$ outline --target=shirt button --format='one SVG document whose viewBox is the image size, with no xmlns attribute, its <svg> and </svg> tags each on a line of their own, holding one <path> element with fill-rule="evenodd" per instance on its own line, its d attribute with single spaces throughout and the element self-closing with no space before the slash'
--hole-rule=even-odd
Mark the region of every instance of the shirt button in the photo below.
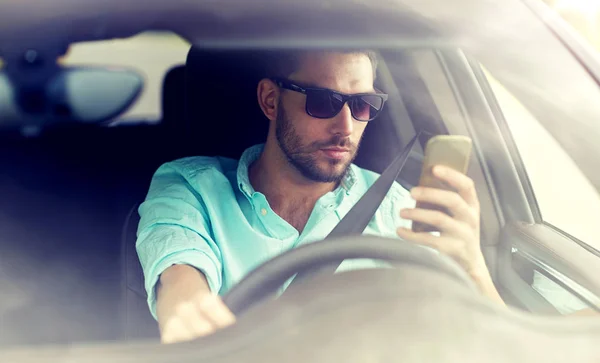
<svg viewBox="0 0 600 363">
<path fill-rule="evenodd" d="M 268 215 L 267 214 L 267 210 L 264 208 L 261 209 L 261 214 L 264 216 Z"/>
</svg>

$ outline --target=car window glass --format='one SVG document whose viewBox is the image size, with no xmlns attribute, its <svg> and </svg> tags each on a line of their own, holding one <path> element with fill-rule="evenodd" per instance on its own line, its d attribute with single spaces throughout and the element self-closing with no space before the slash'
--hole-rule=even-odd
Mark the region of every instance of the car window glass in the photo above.
<svg viewBox="0 0 600 363">
<path fill-rule="evenodd" d="M 120 121 L 134 120 L 159 121 L 161 113 L 161 96 L 163 79 L 168 70 L 174 66 L 184 64 L 190 46 L 188 42 L 174 33 L 164 32 L 146 32 L 129 38 L 101 41 L 74 43 L 69 49 L 68 53 L 59 61 L 64 65 L 77 65 L 112 66 L 132 68 L 141 73 L 145 78 L 144 90 L 135 104 L 127 112 L 120 116 Z"/>
<path fill-rule="evenodd" d="M 487 77 L 510 131 L 524 165 L 526 173 L 533 190 L 543 221 L 561 230 L 600 250 L 600 230 L 597 225 L 600 214 L 600 195 L 590 181 L 560 144 L 526 108 L 504 87 L 493 76 L 486 72 Z"/>
<path fill-rule="evenodd" d="M 579 311 L 587 310 L 591 307 L 579 298 L 567 288 L 560 283 L 551 278 L 551 274 L 535 264 L 523 253 L 516 248 L 512 248 L 512 267 L 515 271 L 532 289 L 549 303 L 561 314 L 565 315 L 572 314 Z M 572 282 L 571 286 L 576 286 Z"/>
<path fill-rule="evenodd" d="M 563 315 L 571 314 L 578 311 L 588 308 L 589 306 L 566 289 L 559 284 L 543 274 L 540 270 L 534 269 L 533 272 L 533 278 L 532 287 L 559 311 Z"/>
<path fill-rule="evenodd" d="M 577 32 L 591 45 L 597 49 L 600 49 L 600 2 L 596 0 L 542 0 L 555 11 Z"/>
</svg>

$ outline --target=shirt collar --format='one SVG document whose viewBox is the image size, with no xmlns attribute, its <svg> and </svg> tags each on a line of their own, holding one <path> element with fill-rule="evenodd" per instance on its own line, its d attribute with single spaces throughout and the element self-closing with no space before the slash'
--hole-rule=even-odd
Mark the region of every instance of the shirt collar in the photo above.
<svg viewBox="0 0 600 363">
<path fill-rule="evenodd" d="M 340 187 L 345 190 L 347 194 L 349 194 L 352 188 L 356 183 L 356 174 L 354 170 L 355 165 L 351 164 L 345 176 L 342 180 L 340 184 Z"/>
<path fill-rule="evenodd" d="M 243 193 L 250 197 L 255 193 L 255 191 L 250 182 L 249 177 L 249 166 L 258 159 L 264 149 L 264 144 L 259 144 L 250 147 L 244 151 L 240 158 L 237 170 L 237 174 L 238 186 Z M 352 188 L 356 183 L 356 173 L 354 170 L 355 167 L 352 163 L 345 176 L 340 183 L 340 186 L 334 191 L 337 195 L 338 190 L 344 190 L 348 194 L 350 193 Z"/>
<path fill-rule="evenodd" d="M 257 160 L 260 156 L 264 148 L 264 144 L 259 144 L 250 147 L 244 151 L 240 158 L 237 170 L 237 176 L 238 186 L 243 193 L 250 197 L 255 193 L 255 191 L 250 182 L 249 177 L 249 168 L 251 164 Z"/>
</svg>

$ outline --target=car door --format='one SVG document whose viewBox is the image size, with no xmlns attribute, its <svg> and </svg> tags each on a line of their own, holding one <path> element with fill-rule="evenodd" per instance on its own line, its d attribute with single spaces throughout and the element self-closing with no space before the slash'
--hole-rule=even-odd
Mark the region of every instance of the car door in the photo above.
<svg viewBox="0 0 600 363">
<path fill-rule="evenodd" d="M 563 314 L 600 311 L 600 212 L 599 179 L 596 175 L 600 161 L 600 90 L 593 74 L 548 31 L 531 47 L 543 47 L 543 52 L 528 52 L 527 47 L 521 47 L 522 57 L 477 58 L 460 50 L 439 51 L 439 59 L 443 64 L 471 134 L 476 143 L 499 228 L 494 258 L 494 276 L 504 298 L 510 304 L 536 313 Z M 495 217 L 482 211 L 482 223 L 488 222 Z"/>
<path fill-rule="evenodd" d="M 598 226 L 600 214 L 600 197 L 597 187 L 583 171 L 566 148 L 522 102 L 488 72 L 472 63 L 502 137 L 514 166 L 521 188 L 514 192 L 526 197 L 511 207 L 522 209 L 522 214 L 529 214 L 529 218 L 511 218 L 506 221 L 500 237 L 499 272 L 499 282 L 520 305 L 533 311 L 568 314 L 599 308 L 598 288 L 600 284 L 600 230 Z M 574 135 L 578 134 L 578 123 L 565 123 L 563 127 Z M 590 152 L 589 158 L 595 162 L 600 162 L 600 155 Z M 555 102 L 565 102 L 562 98 Z"/>
</svg>

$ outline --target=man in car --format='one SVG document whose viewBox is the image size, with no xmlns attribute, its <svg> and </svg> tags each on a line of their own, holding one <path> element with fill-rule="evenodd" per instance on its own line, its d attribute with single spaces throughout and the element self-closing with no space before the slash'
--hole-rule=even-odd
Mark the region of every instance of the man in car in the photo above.
<svg viewBox="0 0 600 363">
<path fill-rule="evenodd" d="M 187 340 L 213 332 L 234 322 L 235 318 L 219 297 L 255 267 L 281 253 L 300 245 L 323 239 L 377 178 L 376 174 L 359 168 L 352 163 L 367 125 L 383 109 L 384 99 L 374 88 L 376 58 L 372 52 L 343 52 L 308 51 L 288 54 L 272 64 L 273 78 L 264 78 L 257 86 L 257 100 L 270 125 L 266 143 L 246 149 L 239 161 L 215 157 L 190 157 L 163 164 L 154 175 L 146 200 L 139 208 L 141 219 L 138 231 L 137 250 L 144 270 L 150 309 L 158 321 L 162 341 L 166 343 Z M 479 204 L 472 180 L 463 174 L 440 166 L 434 169 L 435 176 L 453 187 L 456 192 L 417 187 L 409 192 L 397 184 L 393 186 L 364 233 L 399 238 L 438 249 L 458 261 L 476 283 L 482 293 L 501 303 L 501 299 L 493 284 L 480 248 Z M 436 226 L 440 234 L 414 233 L 409 229 L 412 220 Z M 343 262 L 339 270 L 376 266 L 376 261 L 352 260 Z M 449 215 L 437 211 L 414 208 L 416 201 L 431 203 L 447 208 Z M 259 119 L 246 122 L 265 122 Z"/>
</svg>

